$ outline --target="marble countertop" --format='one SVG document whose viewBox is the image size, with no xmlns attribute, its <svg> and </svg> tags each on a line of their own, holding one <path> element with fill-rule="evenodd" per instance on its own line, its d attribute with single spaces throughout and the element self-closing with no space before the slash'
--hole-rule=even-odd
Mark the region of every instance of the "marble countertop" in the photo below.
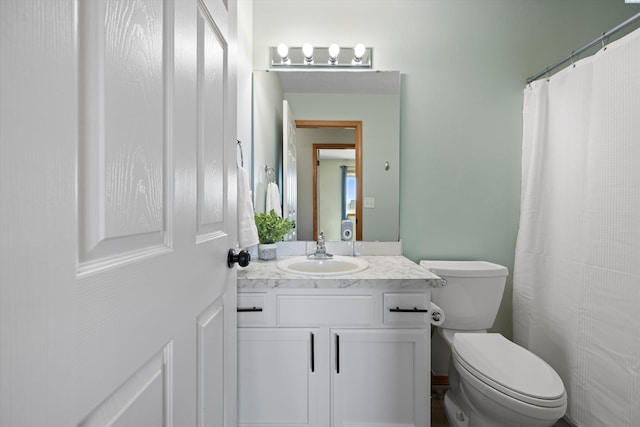
<svg viewBox="0 0 640 427">
<path fill-rule="evenodd" d="M 426 289 L 444 286 L 445 281 L 428 270 L 403 256 L 360 256 L 361 259 L 366 260 L 369 264 L 368 268 L 357 273 L 333 276 L 309 276 L 292 274 L 279 269 L 277 265 L 278 261 L 288 258 L 280 256 L 278 260 L 270 261 L 252 260 L 250 266 L 243 268 L 238 268 L 238 289 L 275 288 L 299 288 L 303 289 L 324 288 L 364 288 L 387 289 Z"/>
</svg>

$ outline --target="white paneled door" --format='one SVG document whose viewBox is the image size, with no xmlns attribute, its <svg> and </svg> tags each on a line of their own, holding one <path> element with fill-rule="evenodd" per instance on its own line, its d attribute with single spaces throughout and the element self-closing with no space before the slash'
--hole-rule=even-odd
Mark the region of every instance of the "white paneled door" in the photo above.
<svg viewBox="0 0 640 427">
<path fill-rule="evenodd" d="M 297 223 L 297 168 L 296 125 L 294 115 L 291 106 L 287 100 L 283 100 L 283 203 L 283 217 Z M 295 228 L 285 236 L 284 240 L 298 240 L 297 231 Z"/>
<path fill-rule="evenodd" d="M 235 75 L 232 51 L 235 35 L 235 2 L 231 0 L 0 0 L 0 427 L 135 426 L 236 426 L 236 273 L 226 265 L 227 249 L 236 246 Z"/>
</svg>

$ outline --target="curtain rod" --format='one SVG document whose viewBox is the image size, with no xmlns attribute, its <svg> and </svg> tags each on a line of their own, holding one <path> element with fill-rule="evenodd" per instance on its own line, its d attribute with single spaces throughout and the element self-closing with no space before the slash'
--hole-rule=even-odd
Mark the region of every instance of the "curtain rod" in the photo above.
<svg viewBox="0 0 640 427">
<path fill-rule="evenodd" d="M 640 18 L 640 12 L 609 31 L 602 33 L 602 35 L 579 49 L 571 52 L 568 56 L 560 60 L 536 74 L 527 78 L 527 84 L 528 84 L 547 74 L 551 71 L 557 68 L 568 61 L 572 60 L 579 55 L 590 48 L 599 43 L 604 43 L 604 40 L 618 32 L 634 22 Z"/>
</svg>

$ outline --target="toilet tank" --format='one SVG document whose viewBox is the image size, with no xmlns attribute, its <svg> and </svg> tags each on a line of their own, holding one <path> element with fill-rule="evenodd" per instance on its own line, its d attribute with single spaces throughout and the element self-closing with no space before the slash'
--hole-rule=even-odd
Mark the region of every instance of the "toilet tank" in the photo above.
<svg viewBox="0 0 640 427">
<path fill-rule="evenodd" d="M 445 287 L 431 289 L 431 300 L 444 311 L 445 321 L 440 327 L 445 329 L 462 330 L 486 330 L 493 326 L 501 301 L 509 269 L 503 266 L 483 261 L 439 261 L 423 260 L 419 264 L 447 281 Z"/>
</svg>

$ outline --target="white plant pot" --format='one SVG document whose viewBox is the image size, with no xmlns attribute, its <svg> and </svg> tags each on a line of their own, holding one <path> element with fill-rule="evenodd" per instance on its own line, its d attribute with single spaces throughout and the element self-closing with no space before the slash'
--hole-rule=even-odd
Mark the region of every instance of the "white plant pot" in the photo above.
<svg viewBox="0 0 640 427">
<path fill-rule="evenodd" d="M 273 244 L 258 244 L 258 256 L 260 260 L 275 260 L 277 257 L 277 246 L 274 242 Z"/>
</svg>

